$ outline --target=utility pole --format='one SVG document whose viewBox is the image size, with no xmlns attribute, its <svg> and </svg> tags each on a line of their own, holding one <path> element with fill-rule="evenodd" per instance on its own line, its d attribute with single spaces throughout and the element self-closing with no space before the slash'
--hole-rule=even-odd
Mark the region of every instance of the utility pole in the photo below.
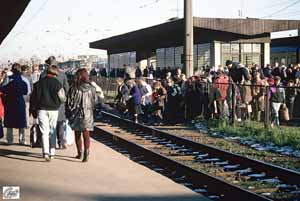
<svg viewBox="0 0 300 201">
<path fill-rule="evenodd" d="M 193 64 L 193 21 L 192 4 L 192 0 L 184 0 L 184 16 L 185 28 L 185 32 L 184 55 L 184 66 L 187 78 L 193 76 L 194 65 Z"/>
</svg>

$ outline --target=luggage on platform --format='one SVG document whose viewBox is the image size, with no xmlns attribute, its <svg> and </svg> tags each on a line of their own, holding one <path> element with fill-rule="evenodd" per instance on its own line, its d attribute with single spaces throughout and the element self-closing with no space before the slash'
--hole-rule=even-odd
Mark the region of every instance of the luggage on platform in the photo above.
<svg viewBox="0 0 300 201">
<path fill-rule="evenodd" d="M 74 132 L 69 125 L 68 121 L 66 121 L 64 134 L 65 136 L 66 141 L 67 145 L 71 146 L 72 145 L 74 144 L 75 140 L 75 136 Z"/>
<path fill-rule="evenodd" d="M 30 144 L 31 148 L 38 148 L 42 147 L 42 134 L 41 132 L 38 124 L 35 124 L 31 127 L 30 132 Z"/>
</svg>

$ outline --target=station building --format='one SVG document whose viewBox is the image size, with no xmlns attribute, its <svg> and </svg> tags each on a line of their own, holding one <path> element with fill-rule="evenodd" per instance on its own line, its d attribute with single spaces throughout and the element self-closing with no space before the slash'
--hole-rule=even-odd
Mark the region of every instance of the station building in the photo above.
<svg viewBox="0 0 300 201">
<path fill-rule="evenodd" d="M 300 28 L 300 21 L 296 20 L 278 20 L 250 18 L 242 19 L 210 18 L 203 18 L 193 17 L 194 29 L 194 70 L 204 66 L 212 66 L 225 65 L 226 60 L 238 61 L 246 65 L 254 63 L 262 66 L 270 63 L 270 56 L 271 42 L 270 33 L 275 32 Z M 172 68 L 179 67 L 183 67 L 181 56 L 183 54 L 184 36 L 184 19 L 179 19 L 165 23 L 97 41 L 89 43 L 91 48 L 107 50 L 108 56 L 108 61 L 110 69 L 115 68 L 120 68 L 124 64 L 132 66 L 138 65 L 142 67 L 153 65 L 161 68 L 169 66 Z"/>
<path fill-rule="evenodd" d="M 280 62 L 278 63 L 287 64 L 285 65 L 291 64 L 300 63 L 300 30 L 296 29 L 294 30 L 290 30 L 271 33 L 271 63 Z"/>
</svg>

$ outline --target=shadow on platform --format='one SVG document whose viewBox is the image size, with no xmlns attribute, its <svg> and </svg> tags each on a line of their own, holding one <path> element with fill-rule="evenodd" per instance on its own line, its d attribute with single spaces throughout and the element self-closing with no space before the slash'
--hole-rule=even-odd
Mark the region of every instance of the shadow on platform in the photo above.
<svg viewBox="0 0 300 201">
<path fill-rule="evenodd" d="M 101 195 L 97 196 L 91 196 L 83 197 L 83 200 L 88 199 L 88 200 L 101 201 L 203 201 L 208 199 L 204 199 L 202 196 L 194 195 L 196 196 L 180 195 L 176 195 L 148 196 L 114 196 Z"/>
<path fill-rule="evenodd" d="M 3 157 L 11 159 L 19 160 L 23 161 L 34 162 L 45 162 L 43 159 L 42 153 L 35 153 L 31 152 L 14 150 L 10 149 L 6 149 L 0 148 L 0 158 Z M 77 160 L 76 161 L 75 157 L 64 156 L 60 155 L 55 155 L 55 159 L 60 160 L 71 162 L 82 162 Z M 12 147 L 16 145 L 6 145 L 8 146 L 6 147 Z M 5 145 L 7 144 L 0 144 L 1 145 Z M 21 146 L 20 144 L 19 146 Z"/>
<path fill-rule="evenodd" d="M 0 157 L 3 157 L 13 159 L 24 161 L 35 162 L 42 162 L 39 160 L 32 160 L 35 159 L 42 159 L 42 155 L 40 154 L 33 153 L 24 151 L 20 151 L 8 149 L 0 149 Z M 32 159 L 28 159 L 27 157 L 34 158 Z"/>
</svg>

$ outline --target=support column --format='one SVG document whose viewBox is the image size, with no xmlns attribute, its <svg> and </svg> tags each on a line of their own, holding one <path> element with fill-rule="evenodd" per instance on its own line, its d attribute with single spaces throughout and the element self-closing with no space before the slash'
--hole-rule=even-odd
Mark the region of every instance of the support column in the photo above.
<svg viewBox="0 0 300 201">
<path fill-rule="evenodd" d="M 189 77 L 193 75 L 194 74 L 193 69 L 194 71 L 193 58 L 193 21 L 192 4 L 192 0 L 185 0 L 184 3 L 184 9 L 185 29 L 185 38 L 184 55 L 184 59 L 185 59 L 184 63 L 185 63 L 184 67 L 186 72 L 186 76 Z"/>
<path fill-rule="evenodd" d="M 270 64 L 270 43 L 264 43 L 263 46 L 263 59 L 262 64 L 261 66 L 263 67 L 267 65 L 268 64 Z"/>
<path fill-rule="evenodd" d="M 217 41 L 214 41 L 211 45 L 212 49 L 211 47 L 211 56 L 212 54 L 211 61 L 211 65 L 216 67 L 220 65 L 224 65 L 225 64 L 221 64 L 221 43 Z"/>
<path fill-rule="evenodd" d="M 147 66 L 150 67 L 151 63 L 151 57 L 148 56 L 147 61 Z"/>
<path fill-rule="evenodd" d="M 111 68 L 110 57 L 111 57 L 110 54 L 107 54 L 107 70 L 106 68 L 108 77 L 110 77 Z"/>
</svg>

